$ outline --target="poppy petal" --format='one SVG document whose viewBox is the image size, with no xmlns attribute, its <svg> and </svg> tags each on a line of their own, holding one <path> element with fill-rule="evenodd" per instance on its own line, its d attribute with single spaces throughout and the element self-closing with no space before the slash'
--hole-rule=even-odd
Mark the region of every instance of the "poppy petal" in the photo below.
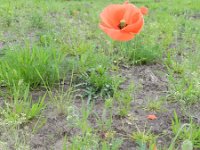
<svg viewBox="0 0 200 150">
<path fill-rule="evenodd" d="M 143 27 L 144 21 L 143 17 L 139 19 L 136 23 L 129 25 L 122 29 L 122 31 L 129 32 L 131 32 L 137 34 L 141 31 L 142 27 Z"/>
<path fill-rule="evenodd" d="M 150 120 L 153 120 L 157 119 L 157 116 L 155 115 L 149 115 L 146 117 Z"/>
<path fill-rule="evenodd" d="M 108 6 L 107 6 L 100 15 L 100 17 L 102 21 L 102 23 L 106 25 L 108 27 L 113 28 L 113 27 L 117 29 L 120 21 L 122 19 L 125 12 L 125 7 L 123 5 L 117 4 L 113 4 Z"/>
<path fill-rule="evenodd" d="M 135 5 L 131 4 L 124 4 L 126 8 L 126 10 L 124 14 L 123 18 L 126 22 L 128 24 L 132 24 L 133 23 L 132 19 L 135 14 L 138 13 L 138 9 Z"/>
<path fill-rule="evenodd" d="M 138 11 L 132 16 L 131 20 L 131 24 L 135 23 L 141 18 L 143 18 L 143 16 L 140 11 Z"/>
<path fill-rule="evenodd" d="M 128 41 L 132 39 L 133 37 L 134 39 L 134 34 L 132 33 L 125 32 L 121 30 L 111 29 L 104 26 L 100 24 L 101 25 L 99 25 L 102 30 L 110 37 L 114 40 L 121 41 Z"/>
</svg>

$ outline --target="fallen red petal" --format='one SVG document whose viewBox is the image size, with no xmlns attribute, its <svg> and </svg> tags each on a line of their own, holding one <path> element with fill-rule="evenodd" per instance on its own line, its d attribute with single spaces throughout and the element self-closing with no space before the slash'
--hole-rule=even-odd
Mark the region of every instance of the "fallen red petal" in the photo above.
<svg viewBox="0 0 200 150">
<path fill-rule="evenodd" d="M 154 120 L 157 119 L 157 116 L 153 115 L 149 115 L 146 117 L 150 120 Z"/>
</svg>

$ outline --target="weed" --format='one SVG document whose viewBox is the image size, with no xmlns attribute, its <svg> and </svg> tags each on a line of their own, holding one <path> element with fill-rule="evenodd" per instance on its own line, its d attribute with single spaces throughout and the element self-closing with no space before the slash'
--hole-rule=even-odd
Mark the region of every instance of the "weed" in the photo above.
<svg viewBox="0 0 200 150">
<path fill-rule="evenodd" d="M 34 13 L 30 18 L 31 26 L 32 27 L 36 28 L 41 29 L 45 28 L 45 23 L 44 19 L 42 15 L 38 13 Z"/>
<path fill-rule="evenodd" d="M 105 142 L 107 141 L 102 142 L 102 144 L 101 149 L 104 150 L 116 150 L 120 149 L 121 143 L 122 145 L 123 140 L 119 139 L 112 139 L 111 142 Z"/>
<path fill-rule="evenodd" d="M 0 149 L 2 145 L 4 150 L 9 150 L 10 148 L 12 149 L 19 150 L 24 149 L 29 150 L 30 148 L 28 141 L 30 136 L 30 135 L 26 130 L 22 130 L 18 127 L 20 126 L 12 127 L 4 126 L 2 127 L 1 125 L 1 129 L 3 129 L 3 132 L 0 133 L 6 133 L 6 136 L 2 137 L 1 136 L 2 142 L 0 142 Z M 11 143 L 13 144 L 10 144 Z"/>
<path fill-rule="evenodd" d="M 0 9 L 0 14 L 2 15 L 0 15 L 2 18 L 2 22 L 3 22 L 5 26 L 10 27 L 12 23 L 14 20 L 14 8 L 10 5 L 12 4 L 8 3 L 6 4 L 1 6 Z"/>
<path fill-rule="evenodd" d="M 194 123 L 193 123 L 192 119 L 188 124 L 183 124 L 178 117 L 176 113 L 174 113 L 174 119 L 172 121 L 172 130 L 175 135 L 176 135 L 176 139 L 183 141 L 188 139 L 189 140 L 191 141 L 194 146 L 194 148 L 196 148 L 200 147 L 200 142 L 199 144 L 200 138 L 200 130 L 199 126 Z M 171 147 L 173 147 L 172 145 Z"/>
<path fill-rule="evenodd" d="M 88 118 L 91 112 L 91 110 L 92 106 L 88 106 L 88 107 L 83 105 L 81 109 L 81 117 L 78 119 L 76 121 L 74 125 L 75 125 L 75 127 L 79 128 L 81 132 L 81 135 L 76 135 L 70 140 L 72 141 L 70 146 L 69 146 L 71 150 L 82 149 L 97 149 L 98 145 L 98 137 L 94 134 L 91 132 L 93 131 L 90 125 L 89 126 Z"/>
<path fill-rule="evenodd" d="M 130 84 L 128 88 L 120 91 L 115 92 L 114 99 L 115 97 L 117 101 L 119 106 L 119 115 L 121 116 L 125 116 L 129 113 L 131 106 L 130 108 L 131 104 L 132 100 L 133 102 L 133 93 L 135 89 L 133 82 L 132 84 Z"/>
<path fill-rule="evenodd" d="M 157 137 L 153 134 L 152 134 L 150 130 L 141 132 L 139 128 L 137 127 L 138 132 L 137 130 L 137 132 L 133 132 L 131 136 L 131 139 L 136 142 L 139 146 L 139 149 L 144 150 L 146 150 L 148 145 L 150 147 L 156 146 L 155 145 L 155 144 Z"/>
<path fill-rule="evenodd" d="M 162 109 L 163 101 L 161 100 L 152 100 L 151 102 L 150 100 L 145 108 L 145 110 L 152 111 L 160 111 Z"/>
<path fill-rule="evenodd" d="M 84 82 L 80 84 L 85 88 L 86 88 L 86 95 L 90 97 L 93 97 L 94 94 L 100 93 L 102 97 L 106 97 L 113 96 L 114 92 L 118 87 L 122 80 L 121 81 L 120 77 L 116 76 L 111 77 L 111 75 L 109 73 L 108 69 L 110 65 L 110 62 L 106 56 L 102 54 L 95 54 L 94 52 L 90 51 L 86 52 L 85 52 L 78 57 L 80 57 L 78 63 L 78 68 L 77 72 L 81 74 L 79 77 L 79 82 Z M 83 50 L 79 50 L 79 52 L 81 51 Z M 101 59 L 98 58 L 101 57 Z"/>
<path fill-rule="evenodd" d="M 106 136 L 104 136 L 105 134 L 110 132 L 110 133 L 114 132 L 112 130 L 112 125 L 113 121 L 112 117 L 113 117 L 112 107 L 113 103 L 112 99 L 106 99 L 104 108 L 103 109 L 101 116 L 99 116 L 99 115 L 95 113 L 96 119 L 97 124 L 100 132 L 101 133 L 103 134 L 103 138 Z"/>
<path fill-rule="evenodd" d="M 56 35 L 51 32 L 47 32 L 45 33 L 41 33 L 37 36 L 39 36 L 39 46 L 47 47 L 52 46 L 53 46 L 53 43 L 54 45 L 57 40 L 55 36 Z"/>
<path fill-rule="evenodd" d="M 29 86 L 27 86 L 24 92 L 23 96 L 20 96 L 21 91 L 20 93 L 19 89 L 16 89 L 14 94 L 13 95 L 12 101 L 13 102 L 9 103 L 5 101 L 5 108 L 1 108 L 0 111 L 4 119 L 4 122 L 10 125 L 16 125 L 24 123 L 33 118 L 38 116 L 43 108 L 45 107 L 44 101 L 45 97 L 45 95 L 38 100 L 38 102 L 34 103 L 32 101 L 31 97 L 29 97 Z"/>
<path fill-rule="evenodd" d="M 65 92 L 64 87 L 64 85 L 61 85 L 61 88 L 58 90 L 54 92 L 49 91 L 48 93 L 51 99 L 51 102 L 56 106 L 58 113 L 59 114 L 63 114 L 67 115 L 68 111 L 68 108 L 70 108 L 72 104 L 73 100 L 73 95 L 74 91 L 73 88 L 69 87 Z"/>
<path fill-rule="evenodd" d="M 72 143 L 69 147 L 70 150 L 85 149 L 90 150 L 94 149 L 98 149 L 98 144 L 99 142 L 97 137 L 91 133 L 87 133 L 87 131 L 84 135 L 80 136 L 74 136 L 72 139 Z"/>
</svg>

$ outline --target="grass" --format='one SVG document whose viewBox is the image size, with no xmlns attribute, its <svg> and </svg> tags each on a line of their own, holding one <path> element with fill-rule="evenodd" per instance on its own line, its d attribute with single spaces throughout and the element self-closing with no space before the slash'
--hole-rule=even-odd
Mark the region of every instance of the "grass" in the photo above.
<svg viewBox="0 0 200 150">
<path fill-rule="evenodd" d="M 185 149 L 199 149 L 200 133 L 198 115 L 196 111 L 200 103 L 200 82 L 199 75 L 200 41 L 199 0 L 174 0 L 158 1 L 154 0 L 132 1 L 138 7 L 145 5 L 149 8 L 149 14 L 144 17 L 145 23 L 141 33 L 132 40 L 126 43 L 113 41 L 98 28 L 99 14 L 104 7 L 112 3 L 123 3 L 118 0 L 111 1 L 107 0 L 97 1 L 87 0 L 78 0 L 74 1 L 56 0 L 47 1 L 43 0 L 34 0 L 30 1 L 20 0 L 16 1 L 8 0 L 0 0 L 0 110 L 0 149 L 32 149 L 32 140 L 27 135 L 37 136 L 39 133 L 46 142 L 47 149 L 68 149 L 73 150 L 92 149 L 113 150 L 130 148 L 147 149 L 155 149 L 155 145 L 159 150 L 180 148 Z M 150 81 L 147 75 L 143 73 L 147 69 L 161 71 L 159 66 L 163 66 L 162 74 L 157 75 L 159 82 Z M 150 111 L 156 112 L 159 117 L 155 120 L 147 120 L 146 116 Z M 165 83 L 167 88 L 163 90 L 160 82 L 164 75 L 167 79 Z M 152 126 L 165 131 L 150 130 Z M 132 125 L 136 123 L 139 125 L 136 131 Z M 178 114 L 171 115 L 175 108 Z M 54 129 L 53 120 L 58 125 Z M 55 144 L 61 139 L 62 144 Z M 163 129 L 163 122 L 167 123 Z M 161 147 L 159 140 L 163 142 Z M 144 129 L 148 129 L 143 131 L 137 130 Z M 170 133 L 168 136 L 163 133 Z"/>
<path fill-rule="evenodd" d="M 144 109 L 150 111 L 154 111 L 157 112 L 165 110 L 164 109 L 162 105 L 163 105 L 163 100 L 153 100 L 149 101 L 147 105 Z"/>
<path fill-rule="evenodd" d="M 179 134 L 178 139 L 179 140 L 183 142 L 187 142 L 184 140 L 189 140 L 192 144 L 194 148 L 198 148 L 200 143 L 199 144 L 200 134 L 200 130 L 198 125 L 197 125 L 191 120 L 187 123 L 188 125 L 188 127 L 182 128 L 183 124 L 184 125 L 178 117 L 176 113 L 174 115 L 174 119 L 172 121 L 172 130 L 175 135 Z M 180 133 L 180 131 L 181 127 L 182 129 Z"/>
<path fill-rule="evenodd" d="M 1 56 L 0 65 L 1 70 L 0 73 L 0 78 L 1 84 L 10 88 L 13 86 L 17 86 L 19 82 L 24 82 L 22 83 L 27 84 L 34 88 L 38 86 L 43 84 L 42 79 L 45 81 L 45 84 L 50 85 L 54 83 L 60 79 L 60 74 L 61 70 L 60 66 L 62 62 L 63 58 L 62 53 L 56 50 L 51 50 L 37 47 L 33 47 L 32 49 L 29 48 L 25 48 L 21 50 L 8 50 L 2 58 Z"/>
<path fill-rule="evenodd" d="M 143 150 L 150 149 L 148 150 L 153 150 L 157 148 L 156 143 L 157 136 L 152 133 L 151 130 L 146 131 L 145 128 L 142 132 L 138 127 L 139 126 L 135 126 L 137 127 L 137 131 L 133 132 L 131 136 L 131 139 L 136 142 L 138 146 L 137 145 L 137 149 Z"/>
<path fill-rule="evenodd" d="M 130 87 L 126 87 L 128 88 L 117 92 L 116 93 L 114 96 L 114 97 L 116 100 L 117 101 L 118 101 L 119 112 L 118 112 L 120 116 L 127 116 L 131 108 L 131 102 L 134 101 L 134 97 L 131 96 L 133 96 L 132 93 L 133 93 L 135 89 L 134 90 L 134 85 L 133 83 L 128 86 Z"/>
</svg>

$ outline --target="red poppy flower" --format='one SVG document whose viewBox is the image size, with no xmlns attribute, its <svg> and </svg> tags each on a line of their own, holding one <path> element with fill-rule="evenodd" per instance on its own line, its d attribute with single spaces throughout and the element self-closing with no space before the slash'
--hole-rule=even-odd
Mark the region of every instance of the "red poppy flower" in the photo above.
<svg viewBox="0 0 200 150">
<path fill-rule="evenodd" d="M 148 13 L 148 9 L 145 7 L 138 8 L 134 5 L 127 2 L 123 3 L 125 4 L 112 4 L 106 7 L 100 15 L 101 20 L 100 27 L 106 34 L 114 40 L 121 41 L 128 41 L 135 37 L 134 36 L 140 32 L 143 26 L 144 22 L 143 14 L 144 15 Z"/>
</svg>

